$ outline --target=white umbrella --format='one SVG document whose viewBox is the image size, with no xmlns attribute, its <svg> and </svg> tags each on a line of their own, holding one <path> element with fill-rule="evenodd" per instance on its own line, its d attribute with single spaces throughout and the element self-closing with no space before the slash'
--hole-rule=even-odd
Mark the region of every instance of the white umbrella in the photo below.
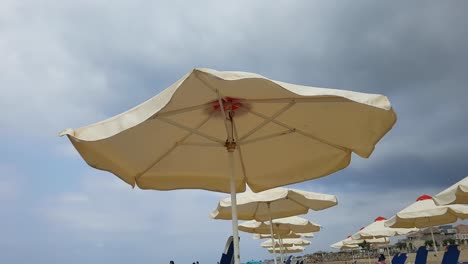
<svg viewBox="0 0 468 264">
<path fill-rule="evenodd" d="M 380 237 L 382 238 L 361 239 L 355 239 L 349 238 L 351 239 L 346 239 L 342 241 L 344 245 L 358 245 L 365 242 L 366 243 L 373 245 L 383 245 L 391 243 L 389 239 L 385 237 Z"/>
<path fill-rule="evenodd" d="M 275 219 L 272 221 L 274 228 L 274 233 L 282 235 L 285 234 L 289 234 L 290 232 L 299 233 L 303 233 L 316 232 L 320 231 L 321 226 L 301 217 L 293 216 L 285 218 Z M 270 234 L 270 222 L 260 222 L 253 220 L 239 224 L 239 230 L 251 233 L 266 234 Z"/>
<path fill-rule="evenodd" d="M 460 204 L 468 204 L 468 177 L 466 177 L 450 187 L 434 196 L 433 199 L 437 205 Z"/>
<path fill-rule="evenodd" d="M 305 214 L 310 210 L 322 210 L 333 206 L 337 204 L 337 200 L 335 196 L 331 195 L 284 188 L 276 188 L 256 193 L 250 191 L 237 195 L 237 209 L 238 219 L 246 220 L 270 221 L 273 219 Z M 220 219 L 232 219 L 231 197 L 220 200 L 217 207 L 210 215 L 211 218 Z M 270 225 L 270 236 L 273 241 L 273 226 Z"/>
<path fill-rule="evenodd" d="M 313 233 L 295 233 L 291 232 L 288 234 L 283 235 L 280 237 L 284 239 L 287 238 L 299 238 L 303 237 L 308 238 L 312 238 L 314 237 Z M 254 234 L 253 237 L 253 239 L 270 239 L 272 238 L 271 234 Z M 274 235 L 272 236 L 276 239 L 279 239 L 278 235 Z"/>
<path fill-rule="evenodd" d="M 418 228 L 391 228 L 384 225 L 386 218 L 379 216 L 373 222 L 356 233 L 352 235 L 352 239 L 368 239 L 385 237 L 389 237 L 408 234 L 408 233 L 418 231 Z"/>
<path fill-rule="evenodd" d="M 276 188 L 256 193 L 249 191 L 237 195 L 237 211 L 239 220 L 246 220 L 269 221 L 273 219 L 305 214 L 310 210 L 318 211 L 337 205 L 337 200 L 335 196 L 326 194 L 310 192 L 300 190 L 284 188 Z M 217 207 L 210 215 L 211 218 L 218 219 L 232 219 L 231 197 L 227 197 L 219 202 Z"/>
<path fill-rule="evenodd" d="M 230 193 L 232 201 L 236 205 L 236 193 L 245 191 L 247 183 L 254 192 L 326 176 L 348 166 L 353 152 L 363 157 L 369 157 L 378 141 L 391 129 L 396 120 L 396 116 L 386 96 L 295 85 L 271 80 L 257 74 L 242 72 L 223 72 L 207 69 L 194 69 L 168 88 L 149 100 L 121 114 L 93 125 L 77 129 L 67 129 L 59 134 L 66 135 L 85 161 L 92 167 L 111 172 L 129 184 L 144 189 L 169 190 L 180 189 L 202 189 Z M 240 264 L 237 226 L 236 207 L 233 205 L 233 231 L 235 264 Z"/>
<path fill-rule="evenodd" d="M 286 253 L 297 253 L 302 252 L 306 249 L 304 247 L 298 246 L 291 246 L 293 247 L 289 247 L 283 248 L 283 252 Z M 280 249 L 278 248 L 268 248 L 268 250 L 271 254 L 272 253 L 276 251 Z"/>
<path fill-rule="evenodd" d="M 329 246 L 336 249 L 345 250 L 351 250 L 352 255 L 353 259 L 353 263 L 354 261 L 354 249 L 358 249 L 360 247 L 356 244 L 345 244 L 342 242 L 345 240 L 342 240 L 340 241 L 335 243 Z M 346 240 L 350 240 L 352 239 L 350 235 L 349 237 L 345 239 Z"/>
<path fill-rule="evenodd" d="M 267 240 L 267 241 L 261 243 L 260 245 L 263 247 L 269 248 L 278 246 L 282 245 L 280 246 L 288 247 L 296 245 L 297 246 L 305 246 L 310 245 L 311 242 L 307 240 L 300 238 L 290 238 L 286 239 L 281 239 L 282 241 L 275 240 L 274 243 L 275 246 L 273 246 L 273 244 L 271 240 Z"/>
<path fill-rule="evenodd" d="M 331 245 L 330 246 L 330 247 L 338 249 L 355 249 L 360 247 L 356 244 L 344 244 L 342 239 L 342 241 L 337 242 Z"/>
<path fill-rule="evenodd" d="M 459 219 L 464 219 L 468 218 L 468 206 L 464 205 L 447 205 L 437 206 L 430 195 L 422 195 L 412 204 L 399 212 L 394 216 L 385 222 L 385 226 L 396 228 L 412 228 L 416 227 L 421 228 L 447 224 L 455 222 Z M 436 254 L 437 254 L 437 247 L 431 228 L 431 234 Z"/>
</svg>

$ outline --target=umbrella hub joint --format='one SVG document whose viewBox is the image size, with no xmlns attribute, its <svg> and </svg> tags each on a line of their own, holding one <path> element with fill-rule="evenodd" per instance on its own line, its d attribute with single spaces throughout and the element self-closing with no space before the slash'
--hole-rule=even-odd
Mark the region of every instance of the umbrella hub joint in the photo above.
<svg viewBox="0 0 468 264">
<path fill-rule="evenodd" d="M 234 140 L 226 140 L 225 145 L 224 145 L 226 148 L 228 152 L 234 152 L 236 148 L 237 144 Z"/>
</svg>

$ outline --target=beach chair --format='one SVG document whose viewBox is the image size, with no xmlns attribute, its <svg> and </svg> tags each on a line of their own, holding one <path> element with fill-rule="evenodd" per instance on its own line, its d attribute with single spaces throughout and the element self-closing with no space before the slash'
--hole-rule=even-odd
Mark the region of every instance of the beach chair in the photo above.
<svg viewBox="0 0 468 264">
<path fill-rule="evenodd" d="M 451 245 L 447 247 L 447 251 L 444 253 L 442 261 L 442 264 L 457 264 L 460 254 L 460 250 L 458 249 L 458 245 Z"/>
<path fill-rule="evenodd" d="M 291 264 L 292 255 L 290 255 L 286 261 L 285 264 Z"/>
<path fill-rule="evenodd" d="M 398 261 L 400 253 L 396 252 L 391 261 L 391 264 L 398 264 Z"/>
<path fill-rule="evenodd" d="M 418 248 L 416 255 L 415 262 L 414 264 L 426 264 L 427 260 L 428 252 L 425 246 L 422 246 Z"/>
<path fill-rule="evenodd" d="M 234 251 L 233 238 L 231 235 L 227 240 L 224 252 L 222 254 L 219 264 L 232 264 L 234 260 L 233 255 L 234 255 Z"/>
<path fill-rule="evenodd" d="M 398 258 L 398 263 L 396 264 L 404 264 L 406 262 L 407 258 L 407 257 L 406 253 L 400 253 L 399 257 Z"/>
<path fill-rule="evenodd" d="M 301 260 L 300 264 L 304 264 L 304 262 L 305 261 Z"/>
</svg>

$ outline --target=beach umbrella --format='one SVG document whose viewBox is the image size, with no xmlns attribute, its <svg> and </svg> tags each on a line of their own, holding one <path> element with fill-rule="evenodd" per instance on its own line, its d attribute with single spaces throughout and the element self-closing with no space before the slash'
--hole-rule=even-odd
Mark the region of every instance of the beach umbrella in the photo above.
<svg viewBox="0 0 468 264">
<path fill-rule="evenodd" d="M 466 177 L 450 187 L 434 196 L 433 199 L 435 203 L 435 204 L 439 205 L 458 204 L 468 204 L 468 177 Z"/>
<path fill-rule="evenodd" d="M 289 247 L 283 248 L 283 252 L 286 254 L 293 253 L 297 253 L 302 252 L 306 249 L 304 247 L 298 246 L 293 246 Z M 278 248 L 268 248 L 268 250 L 271 254 L 272 253 L 276 251 L 280 249 Z"/>
<path fill-rule="evenodd" d="M 275 239 L 274 243 L 270 240 L 265 241 L 260 244 L 263 247 L 268 248 L 280 246 L 288 247 L 296 245 L 297 246 L 305 246 L 310 245 L 311 242 L 307 240 L 300 238 L 295 238 L 283 239 L 282 237 L 281 242 Z M 272 245 L 274 244 L 275 246 Z"/>
<path fill-rule="evenodd" d="M 337 200 L 335 196 L 331 195 L 304 191 L 300 190 L 283 188 L 276 188 L 256 193 L 249 191 L 237 195 L 237 209 L 238 219 L 244 220 L 270 221 L 273 219 L 305 214 L 310 210 L 322 210 L 333 206 L 337 204 Z M 217 207 L 210 215 L 211 218 L 218 219 L 232 219 L 231 197 L 227 197 L 219 202 Z M 273 225 L 270 225 L 270 236 L 273 241 Z"/>
<path fill-rule="evenodd" d="M 405 208 L 399 212 L 394 216 L 385 222 L 386 227 L 399 228 L 423 228 L 452 223 L 457 221 L 459 219 L 464 219 L 468 218 L 468 206 L 464 205 L 443 205 L 439 206 L 435 204 L 431 196 L 427 195 L 423 195 L 417 198 L 416 202 Z M 437 248 L 432 229 L 431 227 L 431 234 L 436 254 L 437 254 Z"/>
<path fill-rule="evenodd" d="M 384 225 L 386 218 L 379 216 L 374 221 L 374 222 L 363 228 L 352 236 L 353 239 L 368 239 L 385 237 L 389 237 L 401 235 L 405 235 L 411 232 L 415 232 L 419 230 L 418 228 L 391 228 Z"/>
<path fill-rule="evenodd" d="M 377 238 L 365 239 L 352 239 L 351 237 L 348 239 L 346 239 L 342 241 L 344 245 L 358 245 L 362 243 L 367 243 L 375 246 L 376 245 L 385 245 L 390 243 L 390 240 L 386 237 Z"/>
<path fill-rule="evenodd" d="M 302 238 L 300 237 L 308 238 L 312 238 L 314 237 L 313 233 L 295 233 L 291 232 L 288 234 L 282 235 L 281 238 Z M 270 239 L 272 238 L 271 234 L 254 234 L 253 237 L 253 239 Z M 272 236 L 276 239 L 279 239 L 278 235 L 274 235 Z"/>
<path fill-rule="evenodd" d="M 356 244 L 345 244 L 342 242 L 345 240 L 342 240 L 340 241 L 335 243 L 329 246 L 336 249 L 345 250 L 350 250 L 352 254 L 353 261 L 353 263 L 355 258 L 354 255 L 354 249 L 359 249 L 359 246 Z M 347 236 L 349 237 L 345 239 L 346 240 L 350 240 L 352 239 L 351 236 Z"/>
<path fill-rule="evenodd" d="M 329 246 L 336 249 L 355 249 L 359 248 L 358 244 L 344 244 L 343 240 L 340 241 L 335 243 Z"/>
<path fill-rule="evenodd" d="M 316 211 L 325 209 L 336 205 L 337 201 L 336 196 L 332 195 L 285 188 L 276 188 L 256 193 L 249 191 L 237 195 L 237 211 L 239 220 L 246 220 L 269 221 L 273 219 L 305 214 L 310 210 Z M 217 207 L 210 215 L 211 218 L 218 219 L 232 219 L 231 197 L 227 197 L 219 202 Z"/>
<path fill-rule="evenodd" d="M 316 232 L 320 231 L 321 226 L 310 221 L 304 218 L 294 216 L 290 217 L 277 219 L 272 220 L 273 225 L 275 234 L 279 234 L 281 240 L 281 235 L 285 234 L 289 234 L 290 232 L 299 233 L 303 233 Z M 245 232 L 251 233 L 266 234 L 270 234 L 270 221 L 262 222 L 251 220 L 239 224 L 239 230 Z"/>
<path fill-rule="evenodd" d="M 236 205 L 236 193 L 245 191 L 247 185 L 255 192 L 326 176 L 348 166 L 353 152 L 362 157 L 369 157 L 378 141 L 390 130 L 396 121 L 396 116 L 386 96 L 346 91 L 302 86 L 271 80 L 257 74 L 242 72 L 224 72 L 207 69 L 194 69 L 172 85 L 147 101 L 119 115 L 83 128 L 65 130 L 59 135 L 66 135 L 84 160 L 94 168 L 111 172 L 132 186 L 137 186 L 142 189 L 168 190 L 183 189 L 202 189 L 220 192 L 231 193 L 231 199 Z M 233 207 L 234 264 L 240 264 L 236 206 Z"/>
</svg>

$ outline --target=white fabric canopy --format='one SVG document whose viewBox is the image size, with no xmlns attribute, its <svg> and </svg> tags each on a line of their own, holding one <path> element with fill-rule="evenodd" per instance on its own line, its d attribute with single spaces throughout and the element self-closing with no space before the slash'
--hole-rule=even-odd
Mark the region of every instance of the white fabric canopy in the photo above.
<svg viewBox="0 0 468 264">
<path fill-rule="evenodd" d="M 273 219 L 305 214 L 311 209 L 316 211 L 325 209 L 333 206 L 337 204 L 337 200 L 335 196 L 331 195 L 284 188 L 276 188 L 257 193 L 249 191 L 237 195 L 237 207 L 238 219 L 243 220 L 247 220 L 268 221 Z M 217 208 L 210 215 L 211 218 L 220 219 L 232 219 L 231 206 L 231 199 L 228 197 L 220 201 Z"/>
<path fill-rule="evenodd" d="M 433 199 L 437 205 L 460 204 L 468 204 L 468 177 L 465 177 L 465 178 L 443 191 L 433 197 Z"/>
<path fill-rule="evenodd" d="M 344 245 L 358 245 L 365 242 L 370 244 L 373 245 L 382 245 L 389 244 L 390 242 L 390 241 L 387 237 L 383 237 L 381 238 L 363 239 L 355 239 L 349 238 L 342 241 Z"/>
<path fill-rule="evenodd" d="M 274 234 L 281 234 L 279 235 L 288 234 L 291 232 L 298 233 L 303 233 L 316 232 L 320 231 L 321 226 L 301 217 L 294 216 L 292 217 L 282 218 L 273 220 L 273 228 Z M 250 220 L 239 224 L 239 230 L 251 233 L 266 234 L 270 234 L 270 222 L 259 222 L 254 220 Z"/>
<path fill-rule="evenodd" d="M 375 219 L 374 222 L 365 227 L 356 233 L 352 235 L 352 239 L 368 239 L 385 237 L 389 237 L 408 234 L 408 233 L 418 231 L 418 228 L 391 228 L 384 225 L 386 219 L 380 216 Z"/>
<path fill-rule="evenodd" d="M 287 239 L 281 239 L 281 242 L 277 240 L 275 240 L 275 247 L 284 246 L 282 247 L 299 246 L 306 246 L 311 244 L 311 242 L 307 240 L 300 238 L 291 238 Z M 260 245 L 263 247 L 269 248 L 273 247 L 273 244 L 271 240 L 269 240 L 262 242 Z"/>
<path fill-rule="evenodd" d="M 226 139 L 231 147 L 236 147 L 234 154 L 235 188 L 237 192 L 244 192 L 246 183 L 256 192 L 324 176 L 349 166 L 352 151 L 363 157 L 369 157 L 375 145 L 392 127 L 396 120 L 396 116 L 386 96 L 339 90 L 301 86 L 272 80 L 257 74 L 242 72 L 224 72 L 208 69 L 195 69 L 151 99 L 119 115 L 86 127 L 65 130 L 59 135 L 66 135 L 86 162 L 92 167 L 111 172 L 132 186 L 136 185 L 143 189 L 171 190 L 178 189 L 202 189 L 230 193 L 229 162 Z M 222 113 L 229 115 L 226 124 Z"/>
<path fill-rule="evenodd" d="M 300 237 L 308 238 L 312 238 L 314 237 L 313 233 L 296 233 L 290 232 L 289 234 L 285 234 L 280 237 L 284 239 L 289 238 L 302 238 Z M 254 234 L 253 237 L 253 239 L 271 239 L 271 235 L 269 234 Z M 278 235 L 274 235 L 275 240 L 276 239 L 280 239 Z"/>
<path fill-rule="evenodd" d="M 437 206 L 434 202 L 431 197 L 427 195 L 423 195 L 418 198 L 417 201 L 399 212 L 394 216 L 385 222 L 385 226 L 396 228 L 412 228 L 417 227 L 419 228 L 436 226 L 455 222 L 459 219 L 466 219 L 468 216 L 468 206 L 464 205 L 447 205 Z"/>
<path fill-rule="evenodd" d="M 282 249 L 284 253 L 297 253 L 302 252 L 306 249 L 304 247 L 298 246 L 293 246 L 291 247 L 287 247 Z M 281 249 L 279 248 L 275 248 L 275 250 L 272 248 L 268 248 L 268 250 L 271 254 L 272 253 L 275 251 L 279 251 Z"/>
<path fill-rule="evenodd" d="M 356 244 L 344 244 L 344 241 L 348 240 L 348 241 L 353 239 L 351 238 L 347 238 L 344 240 L 342 240 L 331 245 L 330 246 L 330 247 L 338 249 L 356 249 L 360 247 Z"/>
</svg>

